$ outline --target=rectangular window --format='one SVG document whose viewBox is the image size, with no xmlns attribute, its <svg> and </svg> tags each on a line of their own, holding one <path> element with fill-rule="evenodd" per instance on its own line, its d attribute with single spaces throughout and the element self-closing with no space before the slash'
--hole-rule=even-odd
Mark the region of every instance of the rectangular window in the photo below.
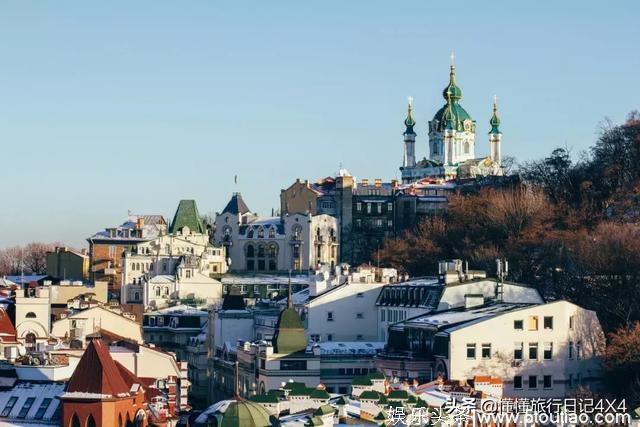
<svg viewBox="0 0 640 427">
<path fill-rule="evenodd" d="M 2 417 L 6 417 L 8 416 L 15 405 L 15 404 L 19 397 L 11 396 L 0 415 Z"/>
<path fill-rule="evenodd" d="M 491 345 L 490 343 L 488 344 L 482 344 L 482 351 L 481 355 L 482 359 L 490 359 L 491 357 Z"/>
<path fill-rule="evenodd" d="M 151 316 L 150 318 L 149 316 L 149 326 L 155 326 L 156 324 L 156 318 Z"/>
<path fill-rule="evenodd" d="M 311 334 L 310 336 L 311 340 L 317 343 L 318 342 L 320 342 L 320 335 L 316 334 Z"/>
<path fill-rule="evenodd" d="M 385 320 L 386 316 L 386 311 L 387 310 L 383 309 L 381 311 L 381 321 L 383 322 L 387 321 Z"/>
<path fill-rule="evenodd" d="M 569 318 L 569 329 L 572 330 L 573 330 L 574 326 L 574 317 L 572 314 Z"/>
<path fill-rule="evenodd" d="M 523 358 L 523 343 L 521 342 L 517 343 L 515 343 L 514 348 L 514 360 L 522 360 Z"/>
<path fill-rule="evenodd" d="M 333 335 L 331 334 L 327 334 L 327 341 L 333 341 Z"/>
<path fill-rule="evenodd" d="M 529 325 L 528 329 L 531 331 L 537 331 L 538 329 L 538 316 L 530 316 L 529 319 Z"/>
<path fill-rule="evenodd" d="M 543 323 L 544 329 L 553 329 L 553 317 L 551 316 L 545 316 L 543 320 Z"/>
<path fill-rule="evenodd" d="M 466 352 L 467 356 L 467 359 L 475 359 L 476 357 L 476 344 L 474 343 L 470 343 L 469 345 L 468 343 L 466 348 L 467 348 Z"/>
<path fill-rule="evenodd" d="M 328 313 L 327 311 L 327 321 L 333 321 L 334 319 L 333 312 L 329 311 Z"/>
<path fill-rule="evenodd" d="M 362 209 L 362 204 L 361 202 L 357 202 L 356 205 L 356 209 L 359 213 Z"/>
<path fill-rule="evenodd" d="M 39 419 L 39 420 L 43 419 L 44 416 L 52 400 L 51 398 L 44 398 L 39 408 L 34 417 L 35 419 Z"/>
<path fill-rule="evenodd" d="M 387 223 L 388 228 L 392 228 L 393 226 L 393 222 L 392 220 L 388 220 Z"/>
<path fill-rule="evenodd" d="M 529 343 L 529 359 L 532 360 L 537 360 L 538 358 L 538 343 Z"/>
<path fill-rule="evenodd" d="M 581 341 L 578 341 L 576 345 L 576 359 L 580 360 L 583 356 L 582 351 L 582 345 Z"/>
<path fill-rule="evenodd" d="M 356 316 L 357 319 L 363 319 L 364 317 L 363 313 L 357 313 Z"/>
<path fill-rule="evenodd" d="M 287 371 L 303 371 L 307 369 L 307 361 L 305 360 L 282 360 L 280 363 L 280 370 Z"/>
<path fill-rule="evenodd" d="M 522 377 L 520 376 L 514 376 L 513 385 L 514 389 L 522 389 Z"/>
<path fill-rule="evenodd" d="M 550 375 L 544 375 L 543 378 L 543 387 L 546 389 L 548 389 L 552 388 L 552 376 Z"/>
<path fill-rule="evenodd" d="M 372 209 L 370 208 L 372 208 L 371 203 L 367 203 L 367 213 L 370 214 Z"/>
<path fill-rule="evenodd" d="M 574 343 L 571 341 L 570 340 L 568 347 L 568 357 L 569 359 L 573 359 L 574 355 Z"/>
<path fill-rule="evenodd" d="M 34 397 L 29 397 L 25 402 L 18 415 L 16 416 L 19 418 L 25 418 L 32 406 L 35 399 Z"/>
<path fill-rule="evenodd" d="M 530 375 L 529 378 L 529 389 L 536 389 L 537 387 L 537 376 L 535 375 Z"/>
<path fill-rule="evenodd" d="M 514 320 L 514 329 L 517 330 L 523 330 L 523 320 Z"/>
<path fill-rule="evenodd" d="M 389 202 L 387 204 L 387 210 L 388 212 L 392 212 L 393 208 L 393 203 Z"/>
<path fill-rule="evenodd" d="M 543 356 L 544 360 L 550 360 L 552 359 L 553 351 L 553 343 L 551 342 L 546 342 L 548 343 L 544 343 L 544 345 Z"/>
<path fill-rule="evenodd" d="M 362 225 L 362 223 L 361 219 L 357 218 L 359 219 L 356 219 L 356 225 L 359 229 Z"/>
</svg>

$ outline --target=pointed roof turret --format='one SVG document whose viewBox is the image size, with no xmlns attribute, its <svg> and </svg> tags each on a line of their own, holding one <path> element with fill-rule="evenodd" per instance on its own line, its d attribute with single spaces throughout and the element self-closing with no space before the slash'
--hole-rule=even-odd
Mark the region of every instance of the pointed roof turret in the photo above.
<svg viewBox="0 0 640 427">
<path fill-rule="evenodd" d="M 307 345 L 307 341 L 301 319 L 297 311 L 293 306 L 293 299 L 291 285 L 291 281 L 289 278 L 289 291 L 287 308 L 280 313 L 272 340 L 275 352 L 282 354 L 290 354 L 305 351 Z"/>
<path fill-rule="evenodd" d="M 499 129 L 500 121 L 497 110 L 497 96 L 494 95 L 493 106 L 493 113 L 489 123 L 490 123 L 491 127 L 490 134 L 501 134 L 501 131 Z"/>
<path fill-rule="evenodd" d="M 249 208 L 245 203 L 240 193 L 236 192 L 237 193 L 233 193 L 231 200 L 227 204 L 221 213 L 241 214 L 240 215 L 250 212 Z"/>
<path fill-rule="evenodd" d="M 197 206 L 195 200 L 181 200 L 175 213 L 173 220 L 168 231 L 173 234 L 179 231 L 186 226 L 194 232 L 204 234 L 206 231 L 205 227 L 198 212 Z"/>
<path fill-rule="evenodd" d="M 447 102 L 443 116 L 444 128 L 446 130 L 452 130 L 456 129 L 455 122 L 455 117 L 453 113 L 452 106 L 452 101 L 451 94 L 449 90 L 447 90 L 446 97 Z"/>
<path fill-rule="evenodd" d="M 443 91 L 443 96 L 447 102 L 435 115 L 433 120 L 436 124 L 436 130 L 440 132 L 448 129 L 455 130 L 460 132 L 469 130 L 475 134 L 475 123 L 465 109 L 461 106 L 459 102 L 462 97 L 462 91 L 456 83 L 455 74 L 455 67 L 453 63 L 454 57 L 452 53 L 452 61 L 450 67 L 450 78 L 449 83 Z M 465 122 L 471 122 L 471 128 L 465 128 Z"/>
<path fill-rule="evenodd" d="M 415 134 L 414 129 L 413 129 L 416 123 L 413 117 L 413 99 L 410 95 L 410 97 L 408 97 L 408 105 L 407 116 L 404 122 L 406 129 L 404 133 L 405 135 L 410 134 L 416 135 Z"/>
<path fill-rule="evenodd" d="M 462 91 L 460 87 L 456 85 L 455 76 L 455 67 L 454 62 L 455 56 L 452 52 L 451 56 L 450 75 L 450 80 L 448 85 L 443 91 L 443 96 L 445 100 L 449 97 L 454 101 L 459 101 L 462 97 Z"/>
</svg>

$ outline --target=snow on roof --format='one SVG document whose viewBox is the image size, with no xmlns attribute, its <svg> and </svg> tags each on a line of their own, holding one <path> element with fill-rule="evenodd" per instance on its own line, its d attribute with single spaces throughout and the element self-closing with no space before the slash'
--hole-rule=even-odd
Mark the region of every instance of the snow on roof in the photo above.
<svg viewBox="0 0 640 427">
<path fill-rule="evenodd" d="M 0 287 L 10 287 L 18 284 L 10 280 L 5 277 L 0 277 Z"/>
<path fill-rule="evenodd" d="M 495 303 L 466 309 L 457 309 L 441 312 L 427 314 L 407 321 L 406 324 L 410 326 L 429 326 L 448 331 L 453 331 L 477 322 L 526 307 L 531 306 L 528 304 Z"/>
<path fill-rule="evenodd" d="M 221 278 L 221 282 L 225 285 L 231 285 L 235 284 L 242 285 L 265 284 L 275 284 L 286 285 L 289 280 L 289 275 L 283 275 L 256 274 L 252 275 L 240 275 L 228 274 Z M 295 285 L 308 285 L 310 281 L 310 277 L 306 275 L 293 275 L 291 278 L 291 283 Z"/>
<path fill-rule="evenodd" d="M 149 283 L 154 284 L 167 284 L 175 282 L 175 277 L 171 275 L 156 275 L 149 280 Z"/>
<path fill-rule="evenodd" d="M 259 218 L 256 220 L 248 224 L 250 226 L 275 226 L 279 225 L 281 221 L 281 217 L 268 217 L 266 218 Z"/>
<path fill-rule="evenodd" d="M 203 424 L 207 423 L 209 416 L 214 414 L 217 412 L 221 413 L 225 413 L 230 404 L 234 403 L 236 400 L 224 400 L 217 402 L 210 406 L 206 409 L 196 418 L 195 422 Z"/>
<path fill-rule="evenodd" d="M 15 275 L 11 276 L 5 276 L 5 280 L 6 279 L 16 284 L 27 284 L 33 282 L 37 282 L 49 276 L 46 275 Z"/>
<path fill-rule="evenodd" d="M 306 288 L 300 291 L 299 291 L 292 294 L 293 302 L 294 305 L 303 305 L 307 303 L 309 299 L 309 290 L 310 289 Z M 279 300 L 278 304 L 282 305 L 286 305 L 288 302 L 288 297 L 286 297 Z"/>
<path fill-rule="evenodd" d="M 333 341 L 329 341 L 313 344 L 320 347 L 321 355 L 375 355 L 376 353 L 384 348 L 385 343 L 381 342 L 349 341 L 345 342 Z M 307 351 L 312 351 L 312 346 L 307 347 Z"/>
<path fill-rule="evenodd" d="M 397 285 L 400 286 L 443 286 L 443 284 L 439 282 L 438 278 L 434 277 L 419 277 L 417 278 L 411 279 L 407 281 L 396 283 L 390 284 L 393 286 Z"/>
<path fill-rule="evenodd" d="M 207 312 L 203 311 L 191 306 L 182 304 L 178 305 L 161 309 L 151 312 L 145 313 L 145 315 L 171 315 L 178 316 L 182 315 L 189 316 L 199 316 L 204 317 L 208 316 Z"/>
<path fill-rule="evenodd" d="M 6 390 L 0 391 L 0 411 L 5 410 L 12 397 L 18 398 L 14 403 L 12 408 L 6 418 L 11 419 L 17 417 L 29 397 L 35 399 L 26 415 L 26 419 L 33 419 L 43 403 L 44 399 L 51 399 L 47 408 L 43 416 L 42 420 L 51 420 L 61 402 L 57 399 L 64 391 L 65 387 L 65 383 L 49 382 L 44 382 L 40 383 L 19 381 L 13 388 Z M 33 425 L 29 422 L 29 426 Z"/>
</svg>

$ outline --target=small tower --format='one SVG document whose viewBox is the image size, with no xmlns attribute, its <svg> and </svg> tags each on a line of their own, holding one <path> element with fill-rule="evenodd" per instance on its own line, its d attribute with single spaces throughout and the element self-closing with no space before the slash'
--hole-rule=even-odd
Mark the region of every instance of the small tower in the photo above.
<svg viewBox="0 0 640 427">
<path fill-rule="evenodd" d="M 456 131 L 455 117 L 452 108 L 452 95 L 451 90 L 447 89 L 446 95 L 447 102 L 443 116 L 443 135 L 444 139 L 443 144 L 443 154 L 442 158 L 444 164 L 449 164 L 452 160 L 455 152 L 454 147 Z"/>
<path fill-rule="evenodd" d="M 416 123 L 413 117 L 413 105 L 412 107 L 413 98 L 409 96 L 408 101 L 408 107 L 407 116 L 404 122 L 406 129 L 404 133 L 404 156 L 403 167 L 414 167 L 416 163 L 415 160 L 415 144 L 416 134 L 414 131 L 414 127 Z"/>
<path fill-rule="evenodd" d="M 502 158 L 501 157 L 501 147 L 502 133 L 499 129 L 500 121 L 497 111 L 497 98 L 494 94 L 493 107 L 493 112 L 492 116 L 490 120 L 491 129 L 489 133 L 490 155 L 491 160 L 495 163 L 500 166 Z"/>
</svg>

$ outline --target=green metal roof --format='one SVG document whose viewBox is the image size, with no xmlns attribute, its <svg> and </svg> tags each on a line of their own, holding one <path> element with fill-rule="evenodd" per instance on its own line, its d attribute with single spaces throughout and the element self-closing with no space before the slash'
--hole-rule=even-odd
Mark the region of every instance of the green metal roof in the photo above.
<svg viewBox="0 0 640 427">
<path fill-rule="evenodd" d="M 373 384 L 370 379 L 364 376 L 360 376 L 358 377 L 354 377 L 352 380 L 352 385 L 365 386 L 369 386 L 373 385 Z"/>
<path fill-rule="evenodd" d="M 389 392 L 388 397 L 390 399 L 408 399 L 409 395 L 407 391 L 405 390 L 391 390 L 393 391 Z"/>
<path fill-rule="evenodd" d="M 319 416 L 327 415 L 330 414 L 334 414 L 335 412 L 334 408 L 331 406 L 326 404 L 321 406 L 314 412 L 314 415 Z"/>
<path fill-rule="evenodd" d="M 173 234 L 182 229 L 183 227 L 188 226 L 191 231 L 198 233 L 205 233 L 205 227 L 200 217 L 195 200 L 181 200 L 175 213 L 173 220 L 168 231 Z"/>
<path fill-rule="evenodd" d="M 499 134 L 501 133 L 499 129 L 500 121 L 497 111 L 497 102 L 495 98 L 494 97 L 493 109 L 493 113 L 489 123 L 490 123 L 491 127 L 490 134 Z"/>
<path fill-rule="evenodd" d="M 305 422 L 305 426 L 323 426 L 324 424 L 324 422 L 319 417 L 315 416 L 313 416 L 306 424 Z"/>
<path fill-rule="evenodd" d="M 270 393 L 266 393 L 268 394 L 260 394 L 249 397 L 252 402 L 261 403 L 274 403 L 274 404 L 279 402 L 277 395 Z"/>
<path fill-rule="evenodd" d="M 366 377 L 371 380 L 383 380 L 386 378 L 384 374 L 383 373 L 379 371 L 374 371 L 376 372 L 370 372 Z"/>
<path fill-rule="evenodd" d="M 300 352 L 304 352 L 307 346 L 307 340 L 304 332 L 304 328 L 298 312 L 293 308 L 287 308 L 281 312 L 277 323 L 275 332 L 272 341 L 275 352 L 279 354 L 290 354 Z"/>
<path fill-rule="evenodd" d="M 311 398 L 316 399 L 329 399 L 330 397 L 329 393 L 326 390 L 314 389 L 311 394 Z"/>
<path fill-rule="evenodd" d="M 452 64 L 450 67 L 450 80 L 448 84 L 443 91 L 443 97 L 447 100 L 449 95 L 453 101 L 459 101 L 462 97 L 462 91 L 460 87 L 456 85 L 455 76 L 455 68 Z"/>
<path fill-rule="evenodd" d="M 346 399 L 342 396 L 339 396 L 341 397 L 337 399 L 336 402 L 337 405 L 346 405 L 347 403 Z"/>
<path fill-rule="evenodd" d="M 218 425 L 221 427 L 270 427 L 272 424 L 270 420 L 270 415 L 266 409 L 262 406 L 260 404 L 247 401 L 237 401 L 230 404 L 222 415 Z"/>
<path fill-rule="evenodd" d="M 380 398 L 380 394 L 376 391 L 369 390 L 362 392 L 359 397 L 360 400 L 377 400 Z"/>
<path fill-rule="evenodd" d="M 408 106 L 407 116 L 404 122 L 406 129 L 404 133 L 405 135 L 410 134 L 416 135 L 415 134 L 414 129 L 413 129 L 416 123 L 414 118 L 413 117 L 411 99 L 411 97 Z"/>
</svg>

